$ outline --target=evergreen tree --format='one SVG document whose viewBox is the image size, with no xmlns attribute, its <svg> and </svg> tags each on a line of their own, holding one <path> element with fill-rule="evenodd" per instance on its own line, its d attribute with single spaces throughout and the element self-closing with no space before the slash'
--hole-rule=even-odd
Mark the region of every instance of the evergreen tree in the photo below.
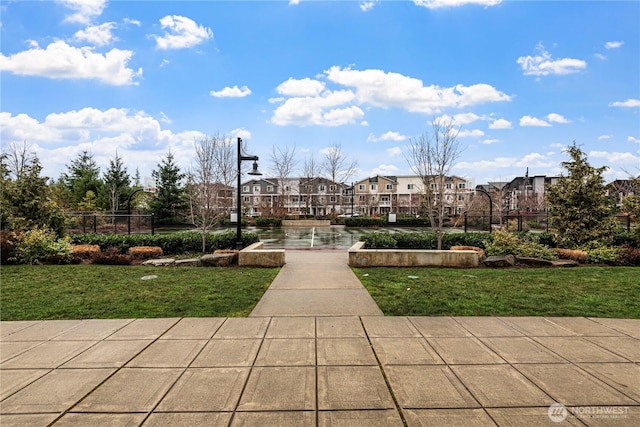
<svg viewBox="0 0 640 427">
<path fill-rule="evenodd" d="M 595 168 L 588 163 L 586 156 L 580 148 L 575 143 L 566 150 L 572 160 L 560 163 L 566 169 L 568 174 L 559 178 L 557 183 L 548 187 L 545 196 L 549 213 L 550 225 L 557 230 L 557 243 L 563 247 L 573 248 L 595 240 L 603 244 L 609 244 L 617 227 L 610 204 L 607 199 L 605 183 L 603 174 L 607 167 Z"/>
<path fill-rule="evenodd" d="M 149 205 L 155 215 L 156 221 L 160 224 L 166 224 L 183 223 L 188 209 L 188 205 L 185 188 L 183 184 L 185 174 L 181 173 L 179 168 L 175 163 L 173 154 L 169 151 L 166 157 L 157 165 L 158 169 L 151 172 L 156 182 L 157 193 Z"/>
<path fill-rule="evenodd" d="M 124 206 L 131 191 L 130 184 L 130 177 L 126 167 L 123 165 L 122 158 L 116 153 L 115 158 L 110 161 L 109 167 L 104 174 L 104 188 L 106 199 L 108 202 L 108 207 L 111 212 L 115 214 L 118 210 Z"/>
<path fill-rule="evenodd" d="M 77 155 L 76 159 L 72 160 L 70 165 L 67 165 L 68 172 L 62 175 L 62 179 L 71 193 L 71 206 L 75 208 L 81 203 L 86 196 L 87 192 L 91 191 L 95 194 L 102 194 L 103 181 L 100 178 L 100 169 L 94 159 L 92 154 L 85 150 Z"/>
<path fill-rule="evenodd" d="M 0 159 L 0 170 L 2 190 L 0 200 L 0 209 L 2 213 L 2 228 L 8 228 L 13 230 L 28 229 L 36 227 L 49 228 L 59 235 L 64 234 L 65 218 L 61 210 L 55 202 L 51 200 L 47 183 L 48 177 L 41 176 L 42 167 L 35 153 L 24 158 L 25 162 L 21 164 L 20 168 L 11 173 L 11 169 L 7 163 L 7 156 L 4 152 Z"/>
</svg>

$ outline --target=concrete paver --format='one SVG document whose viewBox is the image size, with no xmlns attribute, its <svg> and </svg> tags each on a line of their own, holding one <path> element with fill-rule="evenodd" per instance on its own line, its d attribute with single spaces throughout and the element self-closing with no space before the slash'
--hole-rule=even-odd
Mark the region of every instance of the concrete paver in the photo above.
<svg viewBox="0 0 640 427">
<path fill-rule="evenodd" d="M 640 426 L 640 320 L 629 319 L 506 317 L 385 317 L 348 267 L 346 252 L 287 252 L 287 263 L 249 318 L 188 318 L 0 322 L 0 425 L 5 426 L 278 426 L 486 426 L 546 426 L 551 425 Z M 557 424 L 549 417 L 549 413 L 566 416 L 564 423 Z M 555 401 L 566 407 L 549 407 Z"/>
<path fill-rule="evenodd" d="M 500 318 L 490 321 L 447 317 L 319 316 L 281 317 L 164 319 L 151 322 L 126 321 L 109 323 L 22 323 L 19 327 L 10 322 L 0 322 L 0 332 L 10 340 L 0 340 L 4 363 L 0 365 L 0 422 L 2 426 L 23 425 L 42 426 L 121 425 L 320 426 L 521 425 L 552 425 L 547 412 L 551 403 L 560 402 L 568 407 L 566 425 L 639 425 L 640 415 L 640 368 L 637 363 L 640 340 L 628 334 L 634 330 L 631 321 L 599 323 L 600 319 L 577 320 Z M 622 418 L 609 419 L 587 414 L 591 411 L 625 411 Z M 498 336 L 487 329 L 496 321 L 510 329 L 497 328 Z M 79 341 L 57 340 L 66 333 L 67 338 L 85 337 Z M 92 341 L 88 330 L 94 330 L 99 338 Z M 24 365 L 48 367 L 24 369 Z M 14 340 L 18 333 L 27 341 Z"/>
</svg>

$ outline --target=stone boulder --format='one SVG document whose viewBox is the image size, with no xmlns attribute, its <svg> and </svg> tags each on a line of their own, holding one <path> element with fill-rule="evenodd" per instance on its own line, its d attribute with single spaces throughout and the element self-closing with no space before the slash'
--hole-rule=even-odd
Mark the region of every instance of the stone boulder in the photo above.
<svg viewBox="0 0 640 427">
<path fill-rule="evenodd" d="M 174 264 L 172 265 L 177 266 L 182 266 L 199 267 L 201 264 L 200 259 L 196 258 L 192 258 L 190 259 L 184 259 L 176 260 Z"/>
<path fill-rule="evenodd" d="M 552 265 L 555 267 L 574 267 L 579 266 L 579 262 L 573 260 L 569 260 L 562 259 L 558 260 L 552 261 Z"/>
<path fill-rule="evenodd" d="M 237 257 L 237 254 L 233 253 L 216 253 L 212 254 L 208 254 L 204 255 L 200 258 L 201 265 L 208 267 L 223 267 L 227 266 L 232 265 Z"/>
<path fill-rule="evenodd" d="M 553 261 L 539 258 L 529 257 L 523 257 L 517 256 L 515 261 L 519 264 L 534 267 L 553 267 Z"/>
<path fill-rule="evenodd" d="M 163 259 L 151 259 L 146 261 L 142 263 L 142 265 L 161 266 L 169 266 L 174 265 L 175 261 L 175 259 L 171 258 L 165 258 Z"/>
<path fill-rule="evenodd" d="M 505 267 L 511 267 L 515 265 L 515 257 L 512 255 L 504 255 L 502 256 L 489 256 L 484 260 L 484 264 L 488 267 L 498 268 Z"/>
</svg>

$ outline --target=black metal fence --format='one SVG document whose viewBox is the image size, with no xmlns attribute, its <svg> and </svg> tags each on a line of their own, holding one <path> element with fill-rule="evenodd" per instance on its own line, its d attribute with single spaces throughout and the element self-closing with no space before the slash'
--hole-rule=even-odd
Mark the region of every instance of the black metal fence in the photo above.
<svg viewBox="0 0 640 427">
<path fill-rule="evenodd" d="M 155 223 L 153 214 L 113 214 L 98 212 L 75 212 L 67 214 L 69 218 L 68 232 L 72 234 L 86 233 L 101 234 L 155 234 Z"/>
<path fill-rule="evenodd" d="M 523 212 L 519 213 L 515 212 L 504 214 L 494 214 L 490 217 L 487 212 L 465 212 L 463 219 L 463 227 L 465 232 L 471 230 L 490 231 L 497 227 L 503 227 L 511 231 L 525 231 L 536 230 L 549 232 L 549 216 L 548 212 L 536 213 Z M 627 232 L 631 230 L 632 223 L 630 215 L 614 215 L 620 226 Z"/>
</svg>

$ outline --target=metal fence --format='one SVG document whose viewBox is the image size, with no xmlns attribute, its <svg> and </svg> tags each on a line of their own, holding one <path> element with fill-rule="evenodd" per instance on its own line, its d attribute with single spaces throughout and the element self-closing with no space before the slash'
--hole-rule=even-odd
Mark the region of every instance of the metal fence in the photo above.
<svg viewBox="0 0 640 427">
<path fill-rule="evenodd" d="M 155 222 L 153 214 L 113 214 L 97 212 L 75 212 L 67 214 L 69 218 L 68 232 L 72 234 L 86 233 L 101 234 L 155 234 Z"/>
</svg>

